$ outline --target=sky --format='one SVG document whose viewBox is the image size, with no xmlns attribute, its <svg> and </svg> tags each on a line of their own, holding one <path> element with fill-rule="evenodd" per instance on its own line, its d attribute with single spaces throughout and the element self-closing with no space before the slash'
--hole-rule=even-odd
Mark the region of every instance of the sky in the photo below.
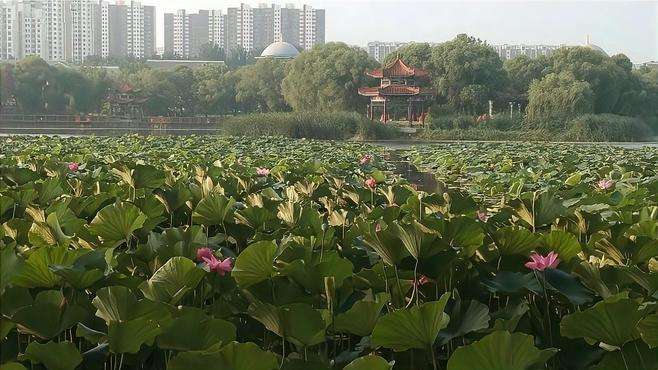
<svg viewBox="0 0 658 370">
<path fill-rule="evenodd" d="M 610 55 L 625 53 L 635 64 L 658 59 L 658 0 L 630 1 L 621 0 L 605 1 L 483 1 L 345 0 L 300 0 L 294 1 L 236 0 L 142 0 L 143 4 L 158 6 L 158 45 L 163 43 L 163 12 L 183 8 L 193 12 L 199 9 L 225 9 L 243 2 L 255 6 L 261 3 L 292 4 L 299 5 L 303 3 L 326 9 L 326 41 L 341 41 L 353 45 L 366 46 L 369 41 L 396 41 L 441 42 L 451 39 L 457 34 L 466 33 L 486 41 L 491 44 L 519 44 L 582 45 L 588 34 L 592 43 L 601 47 Z"/>
</svg>

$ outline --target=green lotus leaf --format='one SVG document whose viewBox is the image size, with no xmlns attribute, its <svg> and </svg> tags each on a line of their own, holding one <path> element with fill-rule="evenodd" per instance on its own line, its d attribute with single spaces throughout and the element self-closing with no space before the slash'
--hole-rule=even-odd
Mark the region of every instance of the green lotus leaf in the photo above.
<svg viewBox="0 0 658 370">
<path fill-rule="evenodd" d="M 196 258 L 196 251 L 201 247 L 208 245 L 208 240 L 201 226 L 195 225 L 189 227 L 169 228 L 164 231 L 164 239 L 157 241 L 158 246 L 153 248 L 162 260 L 167 260 L 175 256 L 182 256 L 192 259 Z M 152 240 L 153 234 L 149 234 L 149 243 L 156 240 Z"/>
<path fill-rule="evenodd" d="M 61 342 L 57 343 L 52 341 L 43 344 L 36 342 L 31 342 L 27 347 L 25 351 L 24 358 L 29 360 L 34 364 L 43 364 L 48 370 L 74 370 L 82 361 L 82 356 L 74 344 L 70 342 Z"/>
<path fill-rule="evenodd" d="M 336 331 L 349 333 L 363 337 L 371 334 L 381 314 L 382 309 L 390 300 L 390 296 L 385 293 L 378 293 L 373 300 L 368 300 L 364 299 L 356 302 L 350 309 L 343 313 L 336 315 L 334 322 L 334 328 Z"/>
<path fill-rule="evenodd" d="M 214 368 L 225 370 L 275 370 L 279 368 L 276 356 L 272 352 L 261 350 L 255 343 L 237 343 L 233 342 L 219 349 L 217 345 L 206 351 L 196 351 L 182 352 L 177 355 L 168 363 L 167 370 L 211 369 Z"/>
<path fill-rule="evenodd" d="M 617 295 L 602 301 L 583 311 L 564 316 L 561 321 L 560 326 L 562 335 L 568 338 L 584 338 L 596 342 L 603 342 L 609 345 L 620 347 L 629 342 L 639 338 L 640 334 L 637 327 L 645 312 L 639 309 L 639 303 L 634 300 Z"/>
<path fill-rule="evenodd" d="M 439 300 L 408 308 L 400 309 L 385 315 L 379 319 L 372 333 L 372 341 L 375 345 L 393 349 L 395 351 L 405 351 L 412 348 L 423 349 L 427 349 L 434 344 L 440 330 L 444 328 L 448 325 L 450 319 L 448 315 L 443 312 L 450 296 L 450 293 L 444 293 Z"/>
<path fill-rule="evenodd" d="M 90 328 L 86 326 L 82 323 L 78 323 L 76 327 L 76 331 L 75 333 L 77 338 L 83 338 L 91 343 L 98 344 L 102 342 L 107 342 L 107 334 L 103 332 Z"/>
<path fill-rule="evenodd" d="M 96 315 L 108 323 L 112 321 L 125 321 L 130 319 L 135 316 L 133 313 L 137 308 L 138 301 L 130 289 L 124 286 L 110 286 L 99 289 L 96 293 L 96 296 L 91 303 L 97 308 Z"/>
<path fill-rule="evenodd" d="M 510 333 L 506 331 L 496 331 L 480 340 L 468 345 L 457 348 L 448 361 L 447 370 L 471 370 L 475 369 L 482 370 L 529 370 L 539 367 L 543 368 L 546 361 L 558 351 L 553 349 L 540 350 L 534 346 L 533 336 L 520 333 Z"/>
<path fill-rule="evenodd" d="M 32 252 L 19 270 L 19 274 L 14 277 L 13 281 L 15 285 L 28 288 L 51 288 L 60 284 L 62 277 L 54 273 L 50 268 L 52 266 L 70 266 L 82 255 L 88 253 L 88 251 L 82 250 L 70 250 L 63 246 L 54 246 L 50 247 L 42 247 Z"/>
<path fill-rule="evenodd" d="M 163 332 L 160 320 L 144 316 L 134 319 L 120 322 L 114 321 L 110 322 L 108 326 L 108 341 L 110 350 L 115 353 L 138 353 L 143 344 L 151 345 L 157 336 Z"/>
<path fill-rule="evenodd" d="M 62 186 L 60 178 L 49 178 L 44 180 L 37 183 L 38 199 L 38 203 L 44 205 L 48 204 L 56 198 L 64 194 L 64 190 Z"/>
<path fill-rule="evenodd" d="M 91 233 L 101 238 L 103 242 L 111 245 L 121 242 L 128 241 L 134 231 L 142 227 L 147 218 L 135 205 L 125 202 L 119 202 L 107 206 L 101 209 L 92 221 L 89 228 Z"/>
<path fill-rule="evenodd" d="M 504 227 L 497 230 L 496 231 L 493 236 L 495 244 L 501 255 L 527 255 L 537 247 L 537 236 L 525 228 L 515 227 Z"/>
<path fill-rule="evenodd" d="M 0 296 L 4 293 L 6 288 L 13 283 L 14 277 L 18 275 L 22 269 L 24 262 L 17 256 L 13 247 L 10 246 L 6 246 L 0 250 Z"/>
<path fill-rule="evenodd" d="M 473 219 L 462 216 L 453 218 L 449 220 L 443 220 L 439 225 L 439 232 L 444 243 L 453 249 L 458 251 L 459 255 L 463 258 L 467 258 L 473 255 L 478 248 L 483 245 L 484 237 L 484 233 L 480 224 Z"/>
<path fill-rule="evenodd" d="M 45 220 L 42 219 L 34 222 L 31 227 L 28 233 L 28 237 L 31 244 L 38 247 L 47 247 L 57 245 L 64 247 L 68 247 L 71 242 L 72 237 L 65 234 L 61 227 L 56 213 L 49 214 Z"/>
<path fill-rule="evenodd" d="M 34 335 L 40 338 L 46 339 L 50 339 L 58 336 L 65 330 L 70 328 L 80 321 L 86 319 L 89 315 L 85 308 L 72 302 L 66 302 L 66 301 L 60 290 L 47 290 L 38 293 L 33 303 L 16 309 L 10 319 L 16 324 L 20 332 Z"/>
<path fill-rule="evenodd" d="M 625 345 L 620 351 L 606 352 L 601 361 L 597 364 L 589 368 L 589 370 L 623 370 L 627 369 L 632 370 L 639 369 L 646 370 L 658 370 L 658 348 L 649 349 L 643 342 L 633 342 Z"/>
<path fill-rule="evenodd" d="M 263 324 L 269 330 L 281 337 L 297 345 L 305 347 L 321 343 L 325 340 L 325 322 L 320 312 L 314 309 L 308 304 L 298 303 L 277 307 L 267 303 L 259 302 L 252 302 L 248 311 L 249 315 Z"/>
<path fill-rule="evenodd" d="M 223 195 L 215 193 L 212 193 L 201 200 L 197 205 L 192 216 L 194 223 L 202 224 L 207 226 L 218 225 L 222 225 L 226 222 L 232 222 L 233 207 L 236 201 L 232 198 L 228 198 Z"/>
<path fill-rule="evenodd" d="M 165 182 L 165 173 L 161 170 L 153 166 L 149 165 L 142 165 L 140 164 L 135 166 L 132 172 L 133 185 L 136 189 L 145 188 L 153 189 L 161 187 Z"/>
<path fill-rule="evenodd" d="M 489 322 L 491 318 L 489 314 L 489 307 L 475 300 L 470 301 L 467 307 L 462 308 L 461 300 L 458 300 L 450 312 L 450 321 L 447 327 L 439 332 L 439 340 L 440 344 L 444 344 L 455 338 L 463 336 L 472 332 L 476 332 L 485 329 L 489 327 Z"/>
<path fill-rule="evenodd" d="M 222 345 L 236 340 L 236 327 L 231 323 L 227 321 L 210 317 L 205 314 L 201 309 L 190 307 L 184 307 L 179 317 L 174 318 L 172 323 L 163 333 L 158 336 L 157 341 L 159 348 L 179 351 L 193 351 L 206 350 L 215 345 Z"/>
<path fill-rule="evenodd" d="M 532 194 L 530 194 L 530 199 L 518 199 L 509 203 L 514 209 L 518 217 L 532 227 L 539 228 L 550 224 L 557 218 L 565 215 L 566 209 L 559 198 L 555 197 L 555 194 L 550 192 L 544 192 L 532 200 Z"/>
<path fill-rule="evenodd" d="M 379 356 L 373 355 L 366 356 L 360 357 L 354 360 L 344 367 L 344 370 L 389 370 L 393 368 L 392 364 L 388 363 L 385 359 Z"/>
<path fill-rule="evenodd" d="M 22 364 L 15 362 L 7 362 L 9 363 L 0 364 L 0 370 L 26 370 L 26 369 Z"/>
<path fill-rule="evenodd" d="M 97 249 L 84 254 L 77 258 L 73 264 L 69 266 L 63 265 L 54 265 L 50 266 L 51 271 L 60 276 L 68 283 L 77 289 L 84 289 L 89 287 L 104 277 L 107 266 L 103 249 Z"/>
<path fill-rule="evenodd" d="M 394 266 L 398 264 L 406 254 L 405 249 L 400 241 L 396 236 L 392 228 L 387 227 L 378 232 L 377 233 L 375 223 L 364 221 L 366 220 L 357 220 L 358 228 L 362 236 L 364 244 L 376 252 L 379 257 L 386 263 L 391 266 Z"/>
<path fill-rule="evenodd" d="M 648 344 L 650 348 L 654 348 L 658 347 L 658 314 L 653 314 L 647 316 L 639 322 L 639 327 L 638 327 L 640 335 L 644 341 L 644 342 Z"/>
<path fill-rule="evenodd" d="M 156 301 L 168 303 L 174 305 L 178 303 L 184 296 L 189 291 L 194 289 L 205 275 L 205 271 L 201 269 L 191 260 L 184 257 L 173 257 L 162 266 L 147 280 L 140 285 L 140 289 L 146 298 Z"/>
<path fill-rule="evenodd" d="M 582 249 L 579 242 L 574 235 L 568 232 L 560 230 L 552 230 L 551 232 L 542 236 L 540 240 L 540 244 L 543 249 L 556 252 L 561 260 L 568 263 L 572 258 L 576 257 L 578 253 L 580 253 Z"/>
<path fill-rule="evenodd" d="M 583 286 L 577 278 L 568 273 L 558 269 L 547 269 L 543 272 L 543 276 L 550 286 L 562 294 L 569 299 L 569 301 L 575 305 L 582 305 L 592 301 L 593 295 L 591 291 Z"/>
<path fill-rule="evenodd" d="M 533 273 L 528 273 L 524 274 L 517 272 L 501 271 L 496 274 L 496 276 L 491 279 L 482 281 L 482 284 L 491 292 L 500 292 L 506 294 L 515 294 L 524 293 L 528 291 L 541 292 L 541 287 Z"/>
<path fill-rule="evenodd" d="M 239 254 L 235 262 L 235 266 L 232 272 L 232 276 L 240 287 L 244 289 L 274 276 L 275 270 L 273 265 L 277 249 L 276 243 L 269 241 L 262 241 L 250 245 Z"/>
</svg>

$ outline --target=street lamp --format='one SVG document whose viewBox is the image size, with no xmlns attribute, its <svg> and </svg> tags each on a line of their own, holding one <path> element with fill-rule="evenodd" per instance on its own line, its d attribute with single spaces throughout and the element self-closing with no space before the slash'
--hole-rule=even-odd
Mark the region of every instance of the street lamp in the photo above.
<svg viewBox="0 0 658 370">
<path fill-rule="evenodd" d="M 510 112 L 510 119 L 514 118 L 513 117 L 513 114 L 514 102 L 509 101 L 511 102 L 509 102 Z"/>
</svg>

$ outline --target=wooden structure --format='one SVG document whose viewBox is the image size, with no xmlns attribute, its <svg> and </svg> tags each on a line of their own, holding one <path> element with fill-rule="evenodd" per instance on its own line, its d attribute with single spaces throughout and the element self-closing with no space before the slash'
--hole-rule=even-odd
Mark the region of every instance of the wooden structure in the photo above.
<svg viewBox="0 0 658 370">
<path fill-rule="evenodd" d="M 430 101 L 434 95 L 432 90 L 420 86 L 421 83 L 429 81 L 428 73 L 421 69 L 411 67 L 398 57 L 384 68 L 366 72 L 366 75 L 380 80 L 380 87 L 362 87 L 357 90 L 359 94 L 370 98 L 367 115 L 371 120 L 378 116 L 382 122 L 398 119 L 399 111 L 406 109 L 405 115 L 408 122 L 423 122 L 428 111 Z"/>
<path fill-rule="evenodd" d="M 124 84 L 117 90 L 109 94 L 106 100 L 109 105 L 110 116 L 131 119 L 141 120 L 144 118 L 143 107 L 148 99 L 139 95 L 139 91 L 134 89 L 133 87 L 128 84 Z"/>
</svg>

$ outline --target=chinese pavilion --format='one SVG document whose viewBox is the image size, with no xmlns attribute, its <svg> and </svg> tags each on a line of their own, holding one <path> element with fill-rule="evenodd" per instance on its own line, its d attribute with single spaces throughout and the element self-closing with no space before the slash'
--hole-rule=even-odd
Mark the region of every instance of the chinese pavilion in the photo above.
<svg viewBox="0 0 658 370">
<path fill-rule="evenodd" d="M 429 80 L 428 73 L 424 70 L 408 66 L 399 57 L 383 68 L 365 72 L 369 76 L 380 80 L 380 87 L 361 87 L 358 91 L 359 95 L 370 97 L 370 103 L 368 107 L 368 116 L 371 120 L 378 116 L 382 122 L 399 119 L 404 114 L 406 120 L 410 122 L 424 122 L 429 106 L 429 101 L 434 95 L 431 89 L 420 87 L 419 84 Z"/>
<path fill-rule="evenodd" d="M 109 112 L 111 116 L 118 117 L 142 120 L 144 115 L 143 107 L 148 99 L 142 96 L 139 90 L 135 90 L 131 84 L 123 84 L 116 90 L 108 95 L 106 101 L 109 106 Z"/>
</svg>

